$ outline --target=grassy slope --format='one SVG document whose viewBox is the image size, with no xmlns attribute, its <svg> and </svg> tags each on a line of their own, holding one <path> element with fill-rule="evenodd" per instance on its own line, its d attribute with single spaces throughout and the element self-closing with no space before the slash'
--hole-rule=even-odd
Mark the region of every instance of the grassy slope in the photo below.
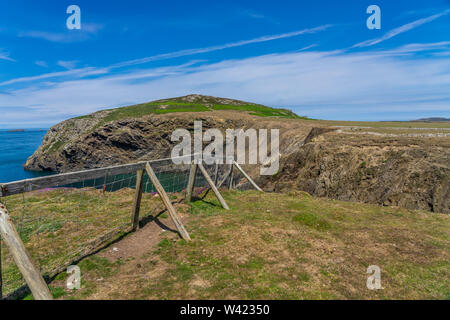
<svg viewBox="0 0 450 320">
<path fill-rule="evenodd" d="M 341 121 L 323 120 L 318 121 L 323 124 L 334 126 L 356 126 L 360 127 L 383 128 L 402 128 L 406 129 L 411 128 L 450 128 L 450 122 L 412 122 L 404 121 L 406 122 L 396 121 L 392 122 L 386 121 L 373 122 L 369 121 Z"/>
<path fill-rule="evenodd" d="M 98 256 L 93 256 L 80 263 L 83 280 L 82 290 L 67 293 L 63 288 L 65 274 L 61 274 L 51 286 L 55 295 L 67 299 L 88 299 L 92 298 L 121 299 L 368 299 L 449 299 L 450 262 L 449 215 L 314 198 L 304 193 L 280 194 L 261 194 L 253 191 L 245 192 L 231 191 L 223 194 L 232 209 L 228 211 L 219 209 L 217 201 L 210 195 L 205 201 L 198 201 L 192 204 L 189 221 L 187 227 L 193 239 L 190 243 L 178 240 L 173 233 L 163 232 L 160 243 L 141 257 L 111 262 Z M 371 291 L 366 288 L 366 270 L 369 265 L 381 266 L 383 290 Z"/>
<path fill-rule="evenodd" d="M 16 195 L 1 199 L 6 205 L 16 227 L 34 262 L 40 266 L 43 275 L 53 275 L 56 268 L 71 262 L 85 249 L 86 245 L 104 235 L 115 231 L 118 238 L 130 228 L 130 215 L 135 189 L 125 188 L 115 192 L 104 192 L 92 188 L 78 189 L 67 188 L 65 189 L 57 189 L 41 190 L 20 195 Z M 18 269 L 3 245 L 2 250 L 3 291 L 5 295 L 20 287 L 24 282 Z M 141 203 L 141 218 L 145 218 L 163 209 L 162 202 L 153 197 L 151 193 L 146 193 Z M 175 193 L 171 197 L 176 198 Z"/>
<path fill-rule="evenodd" d="M 300 118 L 307 119 L 297 115 L 289 110 L 273 108 L 261 105 L 249 104 L 244 102 L 237 104 L 227 104 L 217 103 L 218 101 L 212 100 L 211 103 L 188 103 L 175 98 L 161 101 L 154 101 L 146 103 L 112 109 L 109 109 L 110 112 L 103 118 L 97 126 L 98 127 L 107 123 L 110 122 L 127 118 L 138 118 L 146 115 L 155 114 L 161 114 L 181 112 L 204 112 L 216 110 L 230 110 L 250 112 L 252 115 L 267 117 L 266 116 L 288 118 Z M 76 119 L 81 119 L 93 116 L 91 115 L 77 117 Z"/>
</svg>

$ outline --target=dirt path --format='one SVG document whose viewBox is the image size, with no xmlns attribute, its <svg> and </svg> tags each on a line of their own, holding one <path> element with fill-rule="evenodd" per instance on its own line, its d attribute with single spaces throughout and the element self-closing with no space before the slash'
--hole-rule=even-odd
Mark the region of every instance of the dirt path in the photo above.
<svg viewBox="0 0 450 320">
<path fill-rule="evenodd" d="M 115 262 L 118 260 L 125 260 L 131 258 L 139 258 L 146 253 L 152 250 L 161 240 L 161 235 L 167 232 L 177 233 L 175 225 L 170 218 L 157 218 L 152 221 L 141 223 L 141 228 L 128 236 L 99 253 L 98 256 L 108 259 L 111 262 Z M 177 210 L 184 225 L 188 220 L 188 215 L 178 210 L 184 205 L 177 205 Z"/>
</svg>

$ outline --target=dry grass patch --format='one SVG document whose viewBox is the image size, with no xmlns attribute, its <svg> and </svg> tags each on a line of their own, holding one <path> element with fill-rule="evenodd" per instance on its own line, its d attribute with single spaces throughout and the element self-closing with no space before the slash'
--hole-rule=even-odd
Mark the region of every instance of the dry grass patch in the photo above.
<svg viewBox="0 0 450 320">
<path fill-rule="evenodd" d="M 81 292 L 67 294 L 66 298 L 141 299 L 420 299 L 448 299 L 450 268 L 449 260 L 449 215 L 314 198 L 303 193 L 279 194 L 262 194 L 253 191 L 241 192 L 224 192 L 224 197 L 232 209 L 228 211 L 222 210 L 211 194 L 205 200 L 192 203 L 187 227 L 193 239 L 189 244 L 170 232 L 160 232 L 158 243 L 141 257 L 117 265 L 113 262 L 114 276 L 102 276 L 106 282 L 94 283 L 87 282 Z M 371 291 L 366 288 L 367 267 L 374 264 L 381 267 L 383 290 Z"/>
</svg>

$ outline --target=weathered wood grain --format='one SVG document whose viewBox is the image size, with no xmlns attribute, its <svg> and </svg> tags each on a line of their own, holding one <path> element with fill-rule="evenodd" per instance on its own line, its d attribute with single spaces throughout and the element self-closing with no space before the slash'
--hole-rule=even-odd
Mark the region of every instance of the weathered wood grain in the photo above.
<svg viewBox="0 0 450 320">
<path fill-rule="evenodd" d="M 192 195 L 195 183 L 195 179 L 197 171 L 197 163 L 196 165 L 194 161 L 191 164 L 189 176 L 188 183 L 186 191 L 186 200 L 187 202 L 191 202 L 192 200 Z"/>
<path fill-rule="evenodd" d="M 152 182 L 152 183 L 159 195 L 167 209 L 171 218 L 180 234 L 183 239 L 189 241 L 191 239 L 180 219 L 168 196 L 149 163 L 147 163 L 145 169 Z"/>
<path fill-rule="evenodd" d="M 144 170 L 147 162 L 139 162 L 136 163 L 114 166 L 96 169 L 92 169 L 59 174 L 43 177 L 22 180 L 6 183 L 0 183 L 0 196 L 8 196 L 32 191 L 47 188 L 62 186 L 83 181 L 121 174 L 128 174 L 133 173 L 139 170 Z M 194 156 L 194 155 L 179 156 L 181 157 L 160 159 L 148 161 L 149 163 L 157 165 L 158 163 L 171 162 L 176 159 L 185 162 L 189 163 Z"/>
<path fill-rule="evenodd" d="M 145 168 L 145 162 L 104 168 L 87 170 L 76 172 L 59 174 L 55 175 L 30 179 L 23 180 L 2 184 L 0 187 L 1 192 L 0 196 L 7 196 L 52 187 L 61 186 L 86 180 L 90 180 L 107 176 L 112 176 L 120 174 L 127 174 L 136 172 L 137 170 L 141 170 Z"/>
<path fill-rule="evenodd" d="M 229 183 L 229 190 L 232 190 L 233 188 L 234 172 L 234 164 L 231 164 L 230 180 Z"/>
<path fill-rule="evenodd" d="M 214 182 L 209 175 L 204 167 L 200 162 L 198 165 L 198 166 L 213 191 L 224 209 L 229 210 L 229 208 L 227 204 L 218 190 Z"/>
<path fill-rule="evenodd" d="M 240 166 L 237 162 L 234 161 L 234 164 L 236 167 L 244 176 L 254 187 L 256 189 L 259 191 L 263 192 L 263 191 L 248 175 Z"/>
<path fill-rule="evenodd" d="M 33 263 L 21 239 L 14 226 L 5 206 L 0 203 L 0 233 L 5 243 L 8 247 L 9 251 L 32 293 L 35 300 L 52 300 L 53 298 L 48 287 L 40 273 Z"/>
<path fill-rule="evenodd" d="M 134 197 L 133 201 L 132 216 L 132 231 L 136 231 L 138 227 L 139 219 L 140 208 L 143 190 L 143 182 L 144 170 L 138 170 L 136 176 L 136 188 Z"/>
<path fill-rule="evenodd" d="M 0 234 L 0 301 L 3 297 L 3 282 L 2 265 L 2 238 Z"/>
</svg>

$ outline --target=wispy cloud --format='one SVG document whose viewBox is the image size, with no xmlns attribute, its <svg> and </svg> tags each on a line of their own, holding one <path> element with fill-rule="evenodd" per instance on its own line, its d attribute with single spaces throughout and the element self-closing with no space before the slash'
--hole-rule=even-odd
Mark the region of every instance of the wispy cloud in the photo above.
<svg viewBox="0 0 450 320">
<path fill-rule="evenodd" d="M 244 40 L 225 44 L 201 48 L 182 50 L 170 53 L 156 55 L 124 62 L 113 65 L 112 67 L 120 67 L 133 65 L 147 63 L 153 61 L 161 60 L 204 53 L 227 49 L 229 48 L 238 47 L 251 44 L 264 42 L 294 37 L 299 35 L 315 33 L 326 30 L 332 26 L 331 24 L 327 24 L 318 27 L 305 29 L 282 34 L 270 35 L 260 37 L 248 40 Z"/>
<path fill-rule="evenodd" d="M 4 86 L 14 84 L 34 81 L 60 77 L 69 77 L 67 76 L 80 77 L 94 75 L 105 74 L 110 70 L 101 68 L 86 67 L 86 68 L 75 69 L 66 71 L 48 73 L 40 75 L 34 76 L 17 78 L 9 80 L 2 82 L 0 82 L 0 86 Z"/>
<path fill-rule="evenodd" d="M 97 34 L 104 27 L 102 24 L 92 23 L 83 23 L 80 30 L 67 30 L 63 32 L 52 32 L 35 30 L 27 31 L 22 31 L 18 33 L 18 36 L 21 37 L 40 39 L 52 42 L 68 43 L 75 42 L 83 41 L 89 39 L 93 35 Z"/>
<path fill-rule="evenodd" d="M 279 22 L 274 19 L 273 18 L 262 13 L 247 9 L 242 9 L 237 11 L 237 14 L 244 17 L 258 20 L 262 20 L 275 24 L 279 24 Z"/>
<path fill-rule="evenodd" d="M 299 36 L 304 34 L 315 33 L 326 30 L 333 25 L 324 25 L 316 27 L 281 34 L 264 36 L 248 40 L 244 40 L 220 45 L 201 48 L 183 50 L 174 52 L 156 55 L 138 59 L 131 60 L 114 64 L 110 66 L 98 69 L 98 73 L 102 74 L 113 69 L 142 64 L 149 63 L 149 62 L 199 54 L 252 44 Z M 54 72 L 37 76 L 17 78 L 2 82 L 0 82 L 0 86 L 9 85 L 24 82 L 60 77 L 71 76 L 75 75 L 81 77 L 93 74 L 97 70 L 94 68 L 83 68 L 79 69 L 74 69 L 64 72 Z"/>
<path fill-rule="evenodd" d="M 447 115 L 450 101 L 450 56 L 437 59 L 428 59 L 418 55 L 404 57 L 392 52 L 379 50 L 380 54 L 369 52 L 306 51 L 267 55 L 200 65 L 190 64 L 174 67 L 144 69 L 139 71 L 133 69 L 115 76 L 110 74 L 91 79 L 80 79 L 56 83 L 43 87 L 30 87 L 12 91 L 7 95 L 0 94 L 0 105 L 30 107 L 28 117 L 34 121 L 46 121 L 48 115 L 52 116 L 52 122 L 106 108 L 192 93 L 229 97 L 276 106 L 290 107 L 300 114 L 321 118 L 344 119 L 386 120 L 387 113 L 396 113 L 397 120 L 407 119 L 411 112 L 422 115 Z M 422 48 L 436 48 L 434 44 L 423 44 Z M 9 118 L 1 118 L 0 125 L 7 122 Z M 415 50 L 421 44 L 415 44 L 410 50 Z M 36 107 L 36 100 L 42 105 Z"/>
<path fill-rule="evenodd" d="M 83 23 L 81 27 L 81 31 L 82 30 L 85 32 L 93 34 L 96 34 L 105 27 L 103 24 L 97 23 Z"/>
<path fill-rule="evenodd" d="M 57 62 L 57 65 L 67 69 L 70 70 L 74 69 L 77 66 L 75 65 L 79 62 L 77 60 L 69 61 L 65 61 L 61 60 Z"/>
<path fill-rule="evenodd" d="M 381 37 L 368 40 L 353 45 L 353 47 L 363 47 L 372 46 L 379 43 L 392 38 L 400 34 L 408 31 L 418 27 L 422 25 L 437 19 L 450 13 L 450 9 L 446 10 L 428 17 L 416 20 L 412 22 L 391 30 L 382 36 Z"/>
<path fill-rule="evenodd" d="M 48 68 L 48 63 L 45 61 L 35 61 L 35 64 L 42 67 Z"/>
<path fill-rule="evenodd" d="M 9 52 L 6 52 L 1 49 L 0 50 L 0 60 L 5 60 L 13 62 L 17 61 L 13 59 L 10 56 Z"/>
</svg>

